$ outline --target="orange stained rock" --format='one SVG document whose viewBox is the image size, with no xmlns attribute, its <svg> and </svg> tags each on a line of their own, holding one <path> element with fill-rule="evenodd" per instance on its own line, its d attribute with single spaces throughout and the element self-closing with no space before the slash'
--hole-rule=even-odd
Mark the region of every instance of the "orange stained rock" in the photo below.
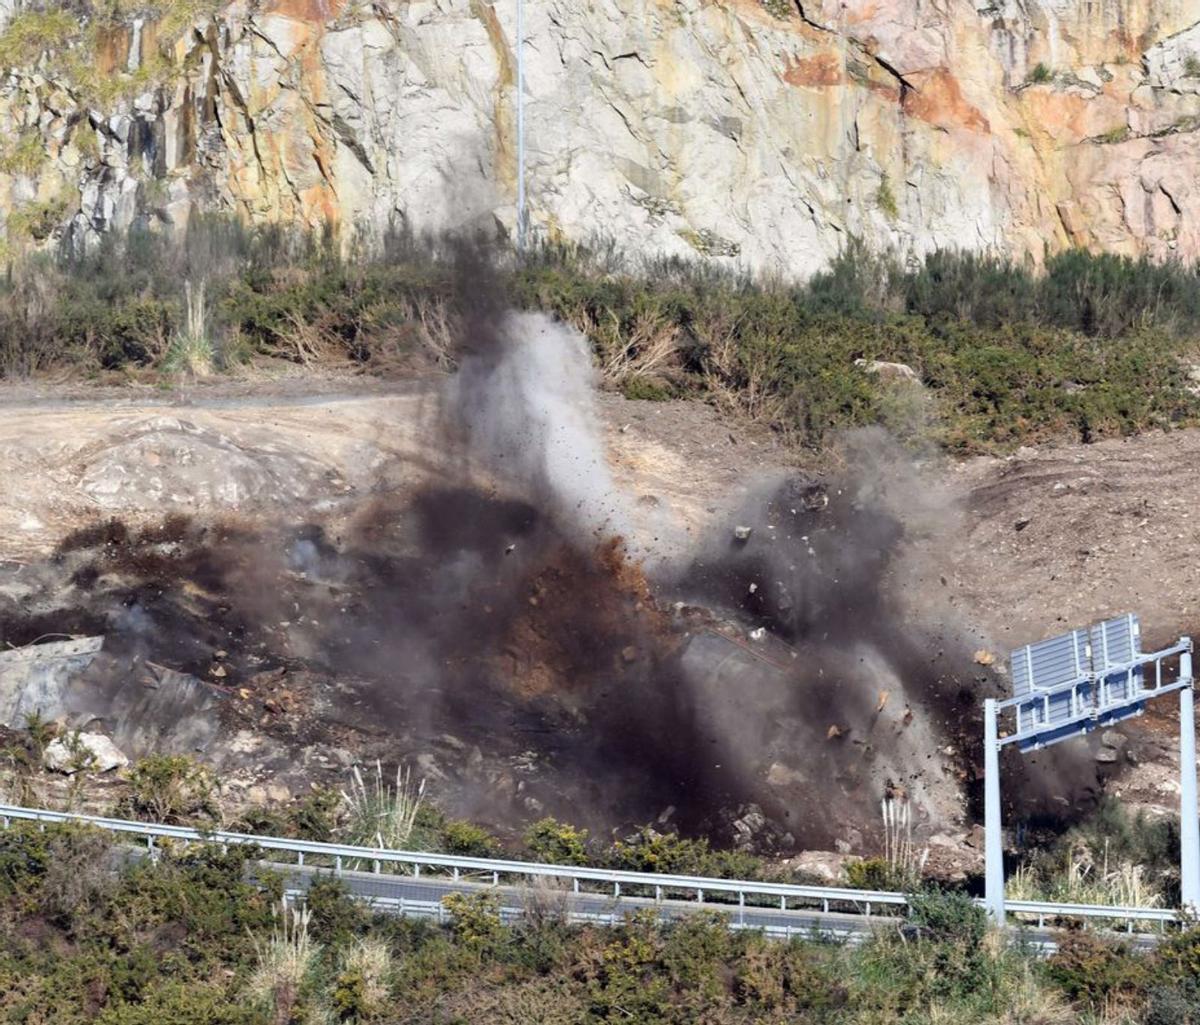
<svg viewBox="0 0 1200 1025">
<path fill-rule="evenodd" d="M 270 0 L 265 12 L 277 14 L 309 23 L 323 23 L 338 16 L 345 5 L 345 0 Z"/>
<path fill-rule="evenodd" d="M 823 52 L 809 58 L 796 59 L 788 57 L 783 77 L 784 81 L 792 85 L 802 87 L 828 87 L 841 84 L 844 80 L 841 56 L 834 52 Z"/>
<path fill-rule="evenodd" d="M 953 128 L 960 127 L 977 133 L 990 133 L 991 127 L 988 120 L 979 109 L 966 100 L 957 79 L 947 68 L 939 68 L 932 71 L 911 76 L 913 88 L 904 91 L 902 102 L 906 114 L 942 128 Z"/>
</svg>

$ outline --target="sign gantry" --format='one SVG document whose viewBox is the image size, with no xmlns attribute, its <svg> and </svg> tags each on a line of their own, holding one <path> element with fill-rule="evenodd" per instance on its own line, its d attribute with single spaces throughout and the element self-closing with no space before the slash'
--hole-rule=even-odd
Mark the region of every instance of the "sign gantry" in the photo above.
<svg viewBox="0 0 1200 1025">
<path fill-rule="evenodd" d="M 1200 907 L 1200 827 L 1197 808 L 1195 737 L 1191 640 L 1185 636 L 1169 648 L 1147 654 L 1141 651 L 1139 619 L 1131 613 L 1019 648 L 1011 653 L 1009 662 L 1014 695 L 1006 700 L 987 699 L 984 704 L 984 749 L 986 861 L 986 901 L 989 913 L 999 925 L 1004 921 L 1004 885 L 1001 828 L 999 754 L 1002 747 L 1015 744 L 1022 753 L 1070 740 L 1143 712 L 1148 701 L 1176 692 L 1180 695 L 1181 807 L 1181 874 L 1183 907 L 1194 911 Z M 1012 715 L 1014 728 L 1001 737 L 1000 715 Z"/>
</svg>

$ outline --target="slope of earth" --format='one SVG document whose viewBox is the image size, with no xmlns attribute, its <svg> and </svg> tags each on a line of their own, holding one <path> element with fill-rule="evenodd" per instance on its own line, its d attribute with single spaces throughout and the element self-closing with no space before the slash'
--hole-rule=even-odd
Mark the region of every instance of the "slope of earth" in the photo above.
<svg viewBox="0 0 1200 1025">
<path fill-rule="evenodd" d="M 172 512 L 203 515 L 254 514 L 279 509 L 329 511 L 373 493 L 402 489 L 440 476 L 446 455 L 432 442 L 439 402 L 436 381 L 384 386 L 368 378 L 331 375 L 316 382 L 287 381 L 249 387 L 233 383 L 204 385 L 169 394 L 151 389 L 75 389 L 52 399 L 24 385 L 0 390 L 0 558 L 16 559 L 52 550 L 66 534 L 111 515 L 136 523 L 153 522 Z M 645 519 L 659 521 L 664 511 L 686 534 L 698 531 L 718 508 L 765 476 L 788 465 L 788 456 L 769 431 L 725 424 L 706 406 L 687 402 L 653 403 L 606 395 L 599 398 L 615 481 L 634 497 Z"/>
<path fill-rule="evenodd" d="M 1125 612 L 1139 614 L 1145 651 L 1168 647 L 1180 636 L 1200 633 L 1200 563 L 1195 556 L 1200 539 L 1200 478 L 1194 469 L 1200 456 L 1200 431 L 1184 430 L 1078 445 L 1022 449 L 1008 459 L 976 459 L 950 467 L 942 477 L 961 517 L 953 535 L 921 539 L 912 553 L 911 570 L 923 581 L 922 594 L 937 595 L 939 603 L 976 625 L 982 646 L 1002 655 L 1012 648 Z M 1088 755 L 1126 768 L 1109 790 L 1154 810 L 1178 812 L 1178 719 L 1174 700 L 1153 702 L 1145 715 L 1090 740 Z"/>
<path fill-rule="evenodd" d="M 575 579 L 604 591 L 633 619 L 590 613 L 584 630 L 622 654 L 611 671 L 632 674 L 657 646 L 669 654 L 673 627 L 648 607 L 637 576 L 589 577 L 587 567 L 556 560 L 521 564 L 530 529 L 519 506 L 454 499 L 423 514 L 476 517 L 473 533 L 513 533 L 516 556 L 479 551 L 483 575 L 525 572 L 529 606 L 509 627 L 511 673 L 524 679 L 522 694 L 446 703 L 390 732 L 356 671 L 378 671 L 367 656 L 346 649 L 345 674 L 323 679 L 302 664 L 315 650 L 334 651 L 364 625 L 422 613 L 405 595 L 414 554 L 387 502 L 451 479 L 452 459 L 438 448 L 439 385 L 433 380 L 388 389 L 363 380 L 331 378 L 313 385 L 204 386 L 178 394 L 88 394 L 52 401 L 14 389 L 3 398 L 0 434 L 0 600 L 86 603 L 135 567 L 142 576 L 129 605 L 153 610 L 171 573 L 192 574 L 170 611 L 204 619 L 231 607 L 242 627 L 179 645 L 174 669 L 205 676 L 228 693 L 225 717 L 235 742 L 224 758 L 248 786 L 273 776 L 292 786 L 340 771 L 348 758 L 410 752 L 464 814 L 484 813 L 498 792 L 529 816 L 574 797 L 554 783 L 555 766 L 612 757 L 612 744 L 582 753 L 554 740 L 605 706 L 605 693 L 581 669 L 596 656 L 555 625 L 555 609 L 572 598 Z M 977 648 L 998 652 L 1071 626 L 1131 609 L 1142 614 L 1149 643 L 1171 640 L 1190 626 L 1198 573 L 1190 557 L 1200 482 L 1187 471 L 1200 449 L 1200 432 L 1183 431 L 1100 444 L 1022 452 L 1010 459 L 908 464 L 878 437 L 860 436 L 858 459 L 869 471 L 852 502 L 868 505 L 885 491 L 891 507 L 908 508 L 898 552 L 883 583 L 923 635 L 934 628 L 953 662 Z M 727 423 L 702 404 L 636 402 L 604 394 L 598 404 L 616 486 L 632 497 L 632 541 L 650 553 L 713 533 L 727 537 L 762 484 L 796 469 L 796 458 L 765 432 Z M 1144 804 L 1171 806 L 1171 719 L 1157 715 L 1126 727 L 1120 764 L 1104 761 L 1102 775 L 1124 770 L 1117 785 Z M 634 759 L 622 787 L 647 791 L 639 814 L 672 816 L 638 772 L 682 772 L 668 750 L 663 763 Z M 783 750 L 773 764 L 753 768 L 762 793 L 805 789 Z M 883 689 L 873 716 L 890 736 L 903 734 L 913 718 L 902 700 Z M 242 567 L 256 539 L 279 540 L 267 573 L 247 575 Z M 420 587 L 448 588 L 472 565 L 456 563 L 417 579 Z M 733 793 L 721 819 L 758 822 L 762 812 Z M 573 686 L 547 706 L 546 667 Z M 169 514 L 224 524 L 205 537 Z M 788 648 L 774 641 L 752 659 L 789 659 Z M 975 697 L 1001 681 L 977 665 Z M 323 540 L 343 531 L 349 547 L 336 558 Z M 755 667 L 737 654 L 727 688 Z M 395 668 L 421 693 L 420 666 Z M 117 518 L 120 535 L 94 531 L 94 524 Z M 1094 773 L 1096 744 L 1075 754 Z M 742 645 L 749 634 L 712 623 Z M 323 526 L 291 535 L 286 523 Z M 236 597 L 215 602 L 216 582 Z M 1049 796 L 1062 798 L 1063 781 L 1051 782 Z M 715 780 L 697 776 L 694 786 L 710 790 Z"/>
</svg>

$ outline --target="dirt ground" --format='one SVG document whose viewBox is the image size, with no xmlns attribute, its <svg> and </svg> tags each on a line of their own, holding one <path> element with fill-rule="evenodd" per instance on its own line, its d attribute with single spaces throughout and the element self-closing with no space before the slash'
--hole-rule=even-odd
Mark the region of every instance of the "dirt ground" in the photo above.
<svg viewBox="0 0 1200 1025">
<path fill-rule="evenodd" d="M 22 386 L 0 389 L 0 565 L 43 557 L 71 530 L 114 515 L 127 522 L 158 521 L 167 513 L 255 517 L 332 512 L 377 492 L 402 491 L 442 474 L 445 456 L 428 445 L 439 408 L 437 378 L 390 385 L 357 375 L 285 375 L 266 379 L 223 381 L 172 391 L 144 387 Z M 1191 556 L 1198 534 L 1200 431 L 1182 431 L 1093 444 L 1022 450 L 1010 458 L 910 461 L 886 446 L 873 453 L 895 508 L 911 511 L 902 552 L 889 581 L 917 617 L 940 616 L 1002 659 L 1010 648 L 1120 612 L 1139 612 L 1147 645 L 1165 645 L 1197 625 L 1200 570 Z M 710 529 L 762 480 L 789 470 L 820 471 L 810 457 L 787 448 L 768 431 L 728 421 L 703 403 L 643 403 L 604 393 L 597 402 L 614 480 L 633 499 L 634 531 L 650 549 L 666 524 L 690 537 Z M 1118 789 L 1147 804 L 1169 808 L 1174 787 L 1170 713 L 1125 728 L 1142 737 L 1154 757 L 1126 771 Z"/>
<path fill-rule="evenodd" d="M 177 391 L 116 388 L 0 388 L 0 555 L 11 560 L 48 551 L 69 531 L 105 516 L 158 518 L 171 511 L 206 514 L 329 507 L 346 498 L 404 485 L 440 473 L 442 454 L 424 445 L 423 429 L 437 413 L 437 380 L 386 385 L 369 378 L 330 375 L 201 385 Z M 1139 611 L 1147 643 L 1168 643 L 1200 620 L 1200 563 L 1191 556 L 1200 537 L 1200 430 L 1185 430 L 1091 444 L 1025 449 L 1006 459 L 984 458 L 887 467 L 918 494 L 906 560 L 895 571 L 926 600 L 942 600 L 1000 651 L 1121 610 Z M 703 403 L 634 401 L 603 393 L 598 405 L 616 483 L 644 510 L 655 510 L 689 533 L 701 531 L 762 479 L 790 468 L 815 469 L 811 457 L 787 448 L 768 431 L 729 422 Z"/>
</svg>

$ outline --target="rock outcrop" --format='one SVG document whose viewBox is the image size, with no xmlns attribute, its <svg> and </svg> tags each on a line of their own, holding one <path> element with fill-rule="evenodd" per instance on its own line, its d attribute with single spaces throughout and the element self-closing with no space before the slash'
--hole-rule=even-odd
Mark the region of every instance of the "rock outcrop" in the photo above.
<svg viewBox="0 0 1200 1025">
<path fill-rule="evenodd" d="M 1200 15 L 1193 0 L 998 0 L 984 4 L 857 0 L 599 0 L 526 0 L 524 46 L 526 176 L 529 230 L 548 239 L 606 236 L 628 251 L 675 253 L 801 276 L 820 268 L 852 236 L 908 255 L 954 246 L 1032 255 L 1073 245 L 1163 257 L 1200 255 L 1196 170 L 1200 162 Z M 134 223 L 182 224 L 196 208 L 235 211 L 247 218 L 377 230 L 393 222 L 421 231 L 470 226 L 513 233 L 516 189 L 516 2 L 492 5 L 480 0 L 267 0 L 234 0 L 181 25 L 178 17 L 100 27 L 66 42 L 33 40 L 0 81 L 0 193 L 10 248 L 66 236 L 77 245 Z M 6 35 L 32 16 L 9 12 Z M 81 65 L 104 87 L 80 85 Z M 55 47 L 79 51 L 67 61 Z"/>
</svg>

